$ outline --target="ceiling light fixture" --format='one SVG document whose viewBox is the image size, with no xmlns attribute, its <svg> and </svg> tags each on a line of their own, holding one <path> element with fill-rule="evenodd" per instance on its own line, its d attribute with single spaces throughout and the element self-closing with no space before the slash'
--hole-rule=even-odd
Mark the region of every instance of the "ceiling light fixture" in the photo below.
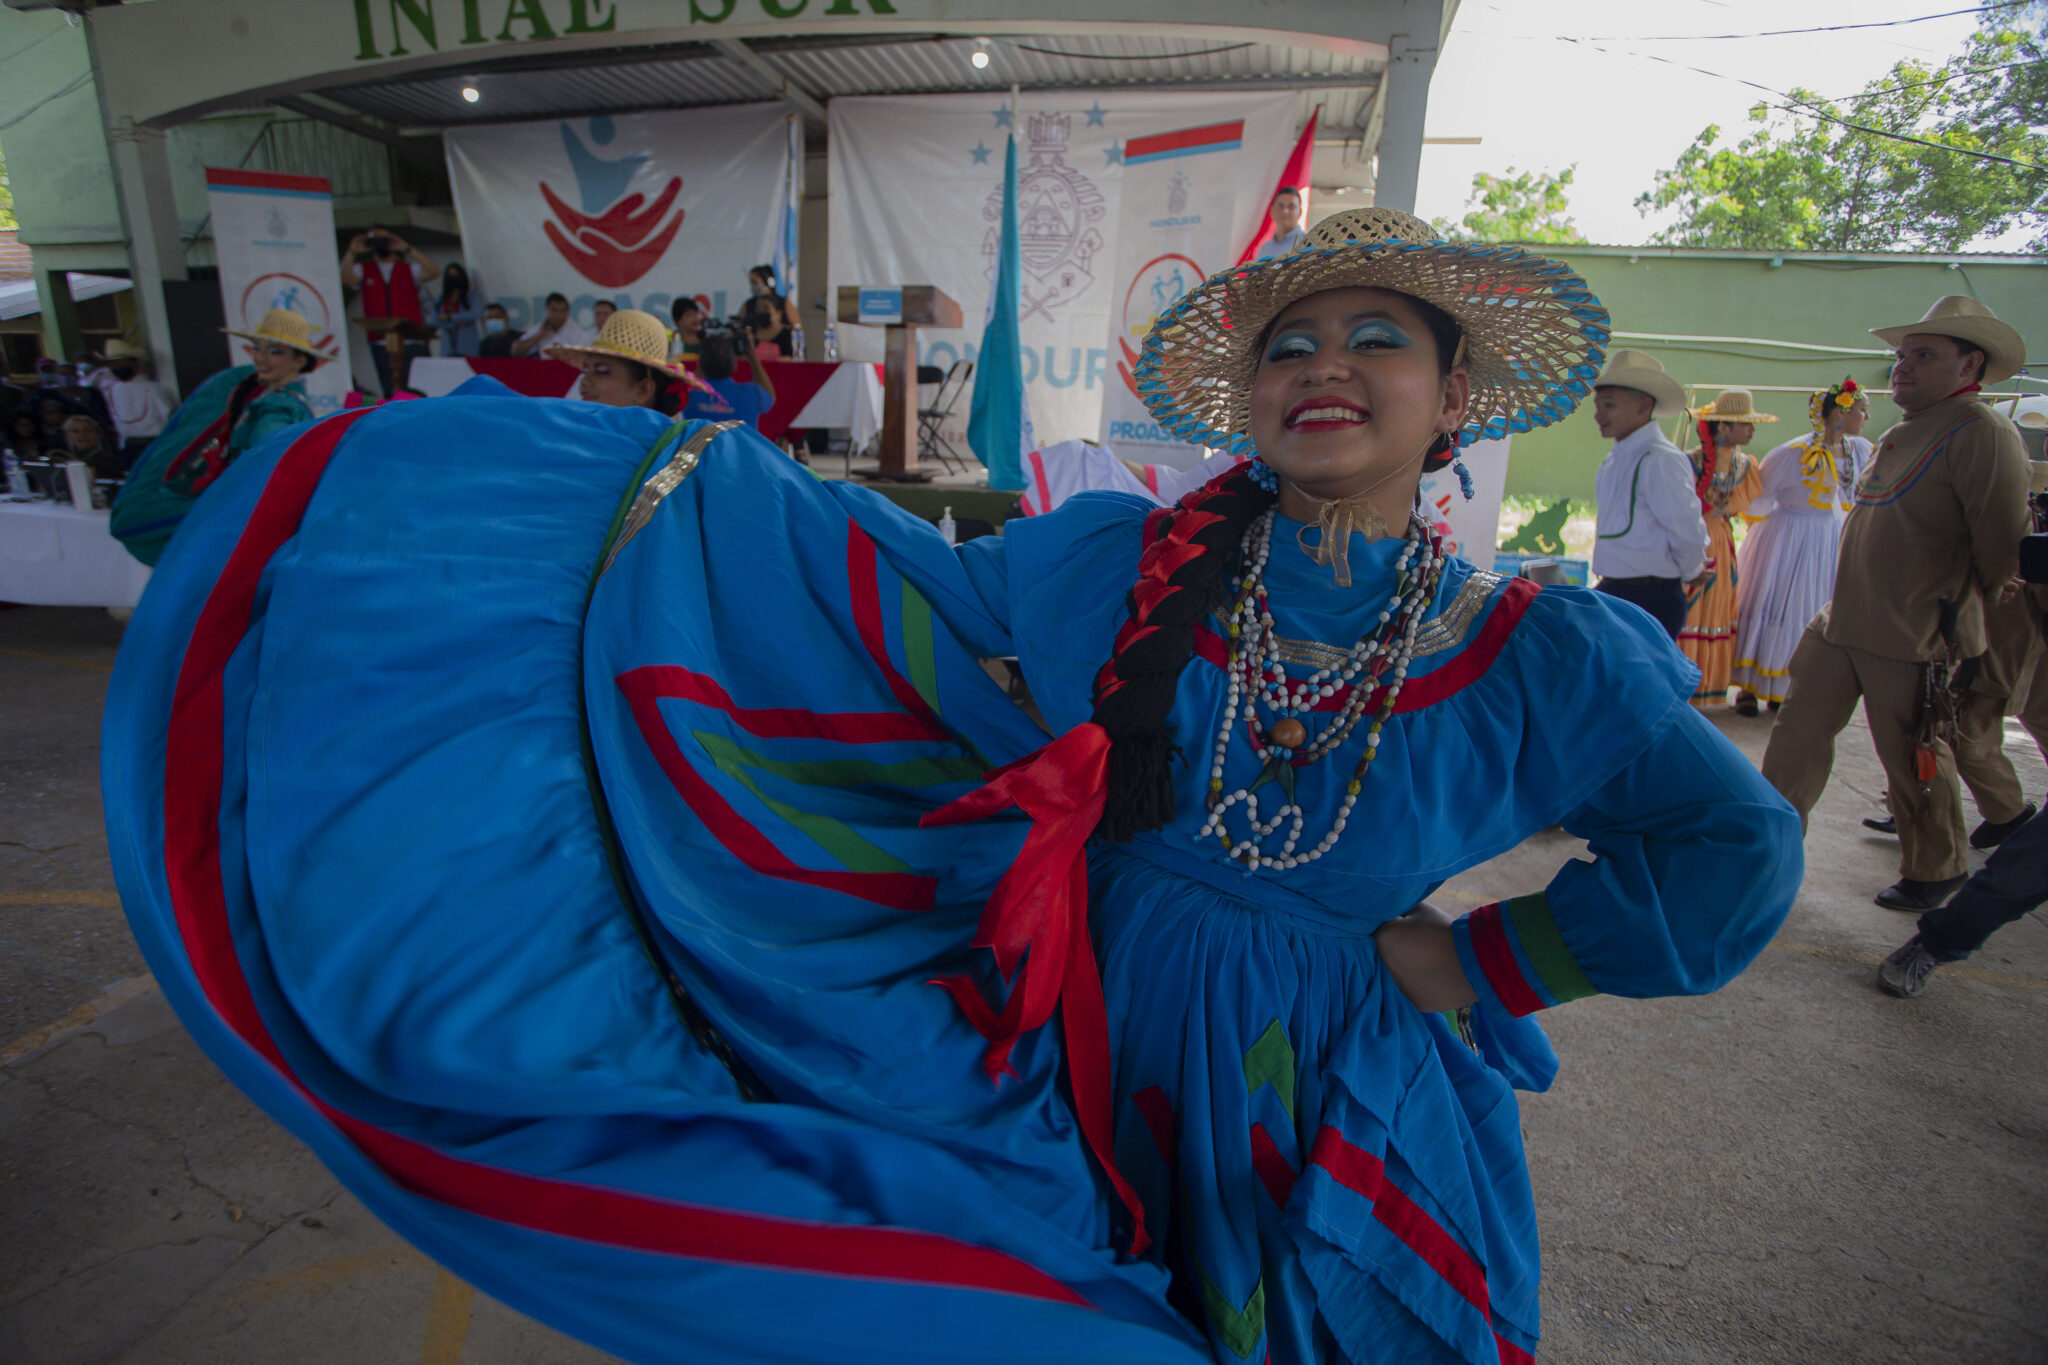
<svg viewBox="0 0 2048 1365">
<path fill-rule="evenodd" d="M 461 90 L 462 99 L 469 103 L 477 103 L 480 99 L 480 91 L 474 83 L 465 83 Z"/>
<path fill-rule="evenodd" d="M 975 39 L 976 46 L 970 60 L 973 67 L 978 70 L 985 70 L 990 64 L 989 41 L 985 38 Z"/>
</svg>

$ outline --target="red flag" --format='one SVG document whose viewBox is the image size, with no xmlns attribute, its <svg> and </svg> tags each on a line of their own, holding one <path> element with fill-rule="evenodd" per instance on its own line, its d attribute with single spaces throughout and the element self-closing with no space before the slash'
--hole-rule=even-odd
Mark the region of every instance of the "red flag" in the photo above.
<svg viewBox="0 0 2048 1365">
<path fill-rule="evenodd" d="M 1309 187 L 1316 129 L 1320 111 L 1319 106 L 1311 115 L 1284 167 L 1267 202 L 1277 195 L 1280 186 L 1290 185 L 1296 188 L 1301 198 L 1304 220 L 1308 211 Z M 1243 264 L 1254 257 L 1254 253 L 1272 237 L 1271 221 L 1269 216 L 1261 221 L 1258 231 L 1237 258 L 1237 264 Z"/>
</svg>

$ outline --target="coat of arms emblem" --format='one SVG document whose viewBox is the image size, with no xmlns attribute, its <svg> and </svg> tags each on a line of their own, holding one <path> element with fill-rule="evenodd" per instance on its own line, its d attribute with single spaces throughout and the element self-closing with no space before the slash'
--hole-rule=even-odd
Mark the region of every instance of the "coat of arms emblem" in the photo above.
<svg viewBox="0 0 2048 1365">
<path fill-rule="evenodd" d="M 1190 184 L 1184 172 L 1176 172 L 1168 183 L 1167 207 L 1169 214 L 1178 215 L 1184 212 L 1187 206 Z"/>
<path fill-rule="evenodd" d="M 1096 225 L 1106 216 L 1106 201 L 1091 181 L 1064 162 L 1072 128 L 1068 115 L 1041 112 L 1028 118 L 1029 163 L 1018 172 L 1018 226 L 1023 275 L 1020 285 L 1020 321 L 1036 313 L 1051 321 L 1053 311 L 1073 301 L 1093 284 L 1092 260 L 1104 243 Z M 993 280 L 1000 246 L 1002 190 L 998 185 L 984 205 L 984 218 L 992 225 L 985 235 L 983 254 L 988 263 L 986 276 Z"/>
</svg>

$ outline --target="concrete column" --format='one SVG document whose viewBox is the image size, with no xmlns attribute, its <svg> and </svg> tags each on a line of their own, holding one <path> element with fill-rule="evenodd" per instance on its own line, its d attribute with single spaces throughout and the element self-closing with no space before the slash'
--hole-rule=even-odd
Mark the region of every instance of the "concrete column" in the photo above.
<svg viewBox="0 0 2048 1365">
<path fill-rule="evenodd" d="M 1374 204 L 1410 213 L 1414 212 L 1430 83 L 1439 47 L 1438 35 L 1431 31 L 1413 35 L 1395 34 L 1389 40 L 1390 57 L 1379 102 L 1385 113 L 1379 144 Z"/>
<path fill-rule="evenodd" d="M 44 354 L 61 361 L 68 361 L 74 352 L 82 346 L 82 337 L 75 303 L 71 295 L 65 270 L 35 267 L 33 275 L 40 311 Z"/>
<path fill-rule="evenodd" d="M 173 357 L 172 330 L 163 288 L 164 281 L 185 281 L 187 275 L 164 131 L 139 124 L 126 115 L 110 115 L 106 122 L 115 187 L 135 286 L 133 296 L 141 324 L 142 342 L 151 352 L 157 379 L 182 392 Z"/>
</svg>

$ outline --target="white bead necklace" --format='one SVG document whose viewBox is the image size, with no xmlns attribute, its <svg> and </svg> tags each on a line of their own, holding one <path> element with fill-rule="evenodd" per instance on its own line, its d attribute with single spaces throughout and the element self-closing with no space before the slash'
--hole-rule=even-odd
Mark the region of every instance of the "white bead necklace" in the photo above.
<svg viewBox="0 0 2048 1365">
<path fill-rule="evenodd" d="M 1206 800 L 1209 815 L 1196 838 L 1217 838 L 1231 858 L 1254 868 L 1288 869 L 1316 860 L 1335 846 L 1355 804 L 1387 718 L 1392 714 L 1414 653 L 1414 641 L 1441 577 L 1445 554 L 1441 541 L 1421 517 L 1412 514 L 1403 550 L 1395 567 L 1395 589 L 1378 615 L 1376 627 L 1347 651 L 1341 664 L 1320 669 L 1290 686 L 1264 583 L 1275 515 L 1270 509 L 1248 528 L 1240 548 L 1243 568 L 1226 625 L 1232 644 L 1226 667 L 1227 699 L 1214 750 Z M 1296 771 L 1335 752 L 1351 735 L 1376 697 L 1379 703 L 1344 798 L 1327 832 L 1313 848 L 1296 853 L 1306 817 L 1295 796 Z M 1259 775 L 1249 786 L 1227 794 L 1223 790 L 1224 761 L 1241 711 L 1254 754 L 1263 761 Z M 1310 741 L 1304 716 L 1349 687 L 1349 692 L 1331 725 Z M 1261 820 L 1257 790 L 1271 781 L 1285 799 L 1269 819 Z M 1242 804 L 1247 834 L 1235 841 L 1224 825 L 1229 809 Z M 1277 855 L 1265 852 L 1264 843 L 1286 827 Z M 1274 717 L 1263 727 L 1257 717 L 1260 702 Z"/>
</svg>

